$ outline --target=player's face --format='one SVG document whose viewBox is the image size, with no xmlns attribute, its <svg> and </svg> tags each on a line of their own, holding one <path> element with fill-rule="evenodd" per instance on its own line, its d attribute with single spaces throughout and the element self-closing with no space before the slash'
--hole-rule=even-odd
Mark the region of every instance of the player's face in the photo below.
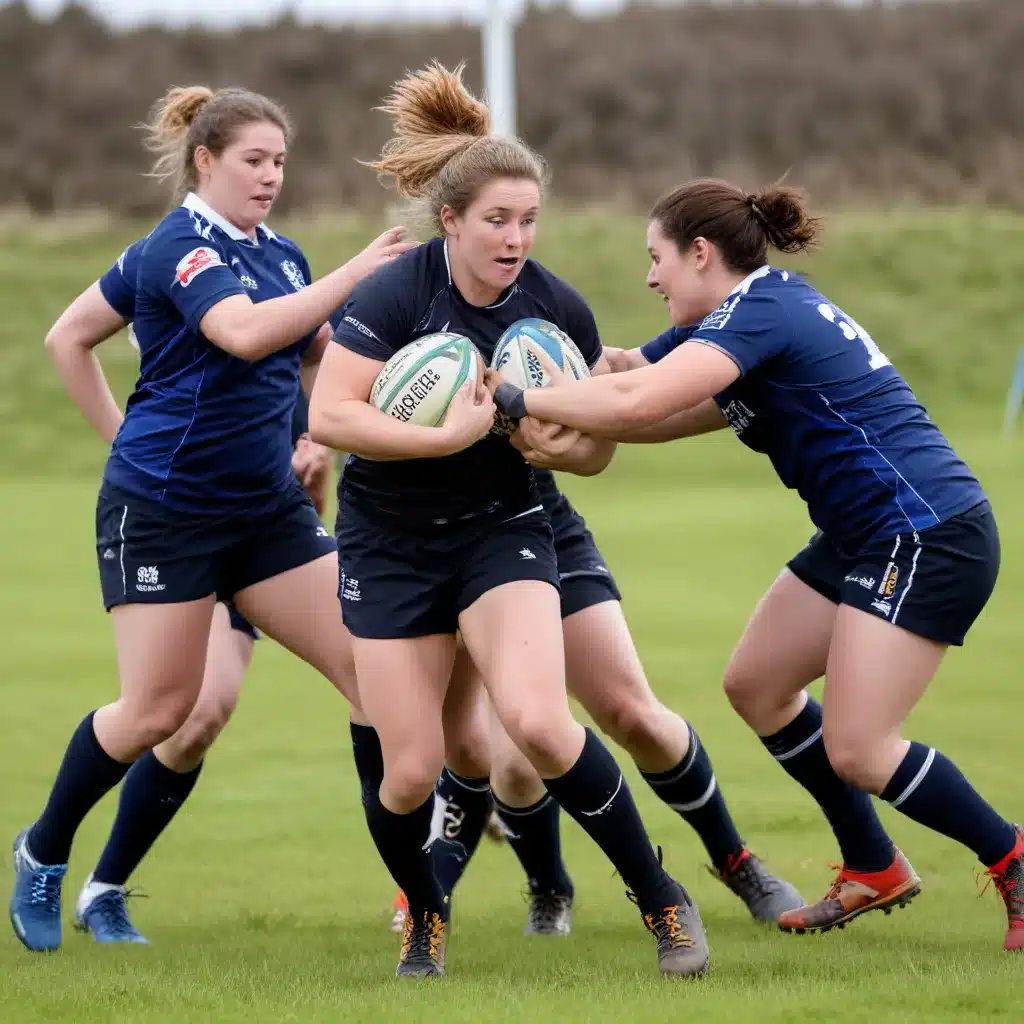
<svg viewBox="0 0 1024 1024">
<path fill-rule="evenodd" d="M 650 221 L 647 232 L 647 246 L 652 262 L 647 277 L 647 285 L 662 295 L 668 306 L 670 319 L 674 325 L 685 326 L 697 322 L 715 309 L 718 303 L 709 297 L 704 271 L 708 264 L 709 246 L 705 239 L 697 239 L 686 252 L 681 252 L 673 240 L 664 235 L 659 221 Z"/>
<path fill-rule="evenodd" d="M 459 263 L 481 292 L 492 301 L 516 280 L 533 246 L 541 200 L 539 187 L 535 182 L 525 179 L 497 179 L 485 184 L 475 199 L 461 216 L 451 215 L 445 218 L 450 256 Z"/>
<path fill-rule="evenodd" d="M 286 146 L 283 131 L 276 125 L 260 121 L 239 128 L 230 145 L 217 157 L 200 147 L 196 156 L 203 196 L 213 208 L 242 231 L 249 232 L 265 220 L 283 185 Z"/>
</svg>

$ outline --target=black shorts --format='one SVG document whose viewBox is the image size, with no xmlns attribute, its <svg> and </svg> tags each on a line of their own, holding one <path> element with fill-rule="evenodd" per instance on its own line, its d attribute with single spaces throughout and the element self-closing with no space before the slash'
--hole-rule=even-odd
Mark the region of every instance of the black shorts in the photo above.
<svg viewBox="0 0 1024 1024">
<path fill-rule="evenodd" d="M 929 639 L 959 647 L 994 590 L 1000 563 L 1000 543 L 994 515 L 987 501 L 938 525 L 917 533 L 911 532 L 870 541 L 853 556 L 844 556 L 821 531 L 787 565 L 796 577 L 835 604 L 848 604 Z"/>
<path fill-rule="evenodd" d="M 100 492 L 96 513 L 97 551 L 102 592 L 105 608 L 134 603 L 173 603 L 191 601 L 215 594 L 218 600 L 229 601 L 240 590 L 336 551 L 335 544 L 302 488 L 296 483 L 273 510 L 255 515 L 203 517 L 175 511 L 133 497 L 105 484 Z"/>
<path fill-rule="evenodd" d="M 364 507 L 342 497 L 339 506 L 336 530 L 340 566 L 339 593 L 344 623 L 354 636 L 371 639 L 409 638 L 457 632 L 459 615 L 485 593 L 508 582 L 537 579 L 559 588 L 551 526 L 540 505 L 510 515 L 504 510 L 483 514 L 470 520 L 437 524 L 422 520 L 414 521 Z"/>
<path fill-rule="evenodd" d="M 612 575 L 606 566 L 592 535 L 581 516 L 573 510 L 569 512 L 556 512 L 551 518 L 555 539 L 555 549 L 561 592 L 561 613 L 563 619 L 592 606 L 610 601 L 621 601 L 621 595 Z"/>
<path fill-rule="evenodd" d="M 226 605 L 229 614 L 230 626 L 232 630 L 240 632 L 249 637 L 254 641 L 260 639 L 260 633 L 237 609 L 233 603 L 229 601 Z"/>
</svg>

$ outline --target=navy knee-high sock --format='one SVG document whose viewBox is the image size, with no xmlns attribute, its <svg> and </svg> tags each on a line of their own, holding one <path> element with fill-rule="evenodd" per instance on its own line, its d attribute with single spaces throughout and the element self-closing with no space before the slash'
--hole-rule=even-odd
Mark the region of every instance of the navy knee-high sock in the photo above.
<svg viewBox="0 0 1024 1024">
<path fill-rule="evenodd" d="M 892 806 L 911 819 L 960 843 L 972 850 L 984 866 L 993 866 L 1015 847 L 1017 835 L 1014 825 L 1003 818 L 977 793 L 955 764 L 939 751 L 913 741 L 907 753 L 880 796 Z"/>
<path fill-rule="evenodd" d="M 107 754 L 97 740 L 93 726 L 93 711 L 81 721 L 69 743 L 43 813 L 30 830 L 27 840 L 30 855 L 42 865 L 67 864 L 75 832 L 87 814 L 103 796 L 118 784 L 129 770 L 130 764 L 116 761 Z"/>
<path fill-rule="evenodd" d="M 666 905 L 665 900 L 674 898 L 678 892 L 676 885 L 663 869 L 647 834 L 629 788 L 614 758 L 593 732 L 587 729 L 583 749 L 576 763 L 561 777 L 543 780 L 546 787 L 559 803 L 581 826 L 600 847 L 635 895 L 641 909 Z"/>
<path fill-rule="evenodd" d="M 365 806 L 368 794 L 378 792 L 384 776 L 384 767 L 382 750 L 378 734 L 372 726 L 358 724 L 350 721 L 350 731 L 355 769 L 360 782 L 362 800 Z"/>
<path fill-rule="evenodd" d="M 679 764 L 663 773 L 640 773 L 659 798 L 680 815 L 700 836 L 715 867 L 721 871 L 744 850 L 743 842 L 730 815 L 724 798 L 717 784 L 709 756 L 692 726 L 688 725 L 690 737 L 689 749 Z"/>
<path fill-rule="evenodd" d="M 526 874 L 530 891 L 535 894 L 554 893 L 571 897 L 574 893 L 573 885 L 562 858 L 559 823 L 560 812 L 558 804 L 549 792 L 536 803 L 524 808 L 510 807 L 495 797 L 495 808 L 506 830 L 506 838 Z"/>
<path fill-rule="evenodd" d="M 492 805 L 488 778 L 467 778 L 457 775 L 445 766 L 435 787 L 436 798 L 444 804 L 442 832 L 431 845 L 430 850 L 435 874 L 444 892 L 451 893 L 467 867 L 481 840 Z"/>
<path fill-rule="evenodd" d="M 179 773 L 163 765 L 152 751 L 147 751 L 132 766 L 124 779 L 117 813 L 110 835 L 93 874 L 93 881 L 123 886 L 160 835 L 178 812 L 194 788 L 202 768 L 202 762 L 189 772 Z"/>
<path fill-rule="evenodd" d="M 809 697 L 806 705 L 793 721 L 773 735 L 761 737 L 762 742 L 789 775 L 808 791 L 822 809 L 836 837 L 846 867 L 857 872 L 876 872 L 885 870 L 894 862 L 895 848 L 877 815 L 870 796 L 842 780 L 834 771 L 826 753 L 822 735 L 822 714 L 820 705 Z"/>
<path fill-rule="evenodd" d="M 378 851 L 396 884 L 404 891 L 409 903 L 410 911 L 414 916 L 436 912 L 444 914 L 447 901 L 433 871 L 431 858 L 427 849 L 431 836 L 431 822 L 435 798 L 433 794 L 421 805 L 410 813 L 398 814 L 389 810 L 380 802 L 379 791 L 374 791 L 368 797 L 364 806 L 369 829 Z"/>
</svg>

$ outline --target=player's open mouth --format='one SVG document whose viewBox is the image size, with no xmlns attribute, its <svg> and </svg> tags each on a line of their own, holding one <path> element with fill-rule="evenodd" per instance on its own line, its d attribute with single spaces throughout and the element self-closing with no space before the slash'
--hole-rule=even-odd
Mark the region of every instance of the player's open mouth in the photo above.
<svg viewBox="0 0 1024 1024">
<path fill-rule="evenodd" d="M 509 268 L 517 266 L 519 262 L 519 257 L 500 257 L 495 260 L 504 267 Z"/>
</svg>

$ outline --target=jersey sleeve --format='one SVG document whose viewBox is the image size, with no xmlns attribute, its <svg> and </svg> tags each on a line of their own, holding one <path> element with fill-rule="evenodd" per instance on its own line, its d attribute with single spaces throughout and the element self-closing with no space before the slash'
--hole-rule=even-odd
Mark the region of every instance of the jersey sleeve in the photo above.
<svg viewBox="0 0 1024 1024">
<path fill-rule="evenodd" d="M 153 234 L 145 246 L 138 275 L 138 288 L 150 294 L 165 296 L 176 308 L 190 330 L 198 332 L 201 320 L 213 306 L 234 295 L 246 294 L 245 287 L 229 267 L 218 245 L 197 235 L 190 224 L 168 225 L 165 230 Z"/>
<path fill-rule="evenodd" d="M 730 297 L 714 312 L 701 321 L 688 340 L 711 345 L 730 357 L 737 364 L 742 377 L 760 364 L 777 355 L 788 345 L 790 338 L 786 313 L 776 298 L 769 294 L 745 293 L 741 291 Z"/>
<path fill-rule="evenodd" d="M 685 327 L 674 326 L 640 347 L 641 353 L 649 364 L 653 364 L 660 361 L 676 348 L 691 337 L 695 328 L 693 326 Z"/>
<path fill-rule="evenodd" d="M 142 247 L 145 240 L 141 239 L 133 243 L 123 251 L 114 264 L 99 280 L 99 288 L 104 298 L 115 311 L 126 320 L 133 320 L 136 294 L 136 283 Z"/>
<path fill-rule="evenodd" d="M 333 340 L 347 349 L 372 359 L 385 362 L 411 340 L 415 325 L 415 314 L 418 288 L 407 261 L 399 260 L 382 267 L 357 285 L 347 303 L 332 319 L 335 329 Z"/>
</svg>

